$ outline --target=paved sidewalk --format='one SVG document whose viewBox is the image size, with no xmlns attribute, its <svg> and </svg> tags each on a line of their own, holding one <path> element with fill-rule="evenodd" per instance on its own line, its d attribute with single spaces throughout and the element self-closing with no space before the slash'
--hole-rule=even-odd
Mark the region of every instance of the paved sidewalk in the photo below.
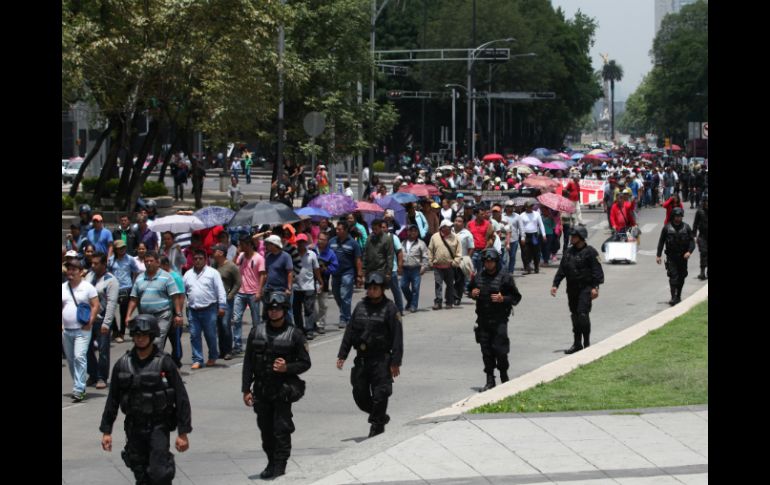
<svg viewBox="0 0 770 485">
<path fill-rule="evenodd" d="M 564 413 L 462 415 L 451 421 L 435 424 L 417 435 L 314 483 L 320 485 L 374 483 L 429 484 L 522 484 L 559 483 L 600 485 L 607 484 L 708 484 L 708 406 L 640 410 Z"/>
</svg>

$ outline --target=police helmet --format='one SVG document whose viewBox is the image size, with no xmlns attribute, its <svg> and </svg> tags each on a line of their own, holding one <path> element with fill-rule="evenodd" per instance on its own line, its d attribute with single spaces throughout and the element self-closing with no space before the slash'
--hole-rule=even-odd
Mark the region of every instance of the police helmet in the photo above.
<svg viewBox="0 0 770 485">
<path fill-rule="evenodd" d="M 155 200 L 148 200 L 146 204 L 146 208 L 149 210 L 150 209 L 155 209 L 157 208 L 157 204 Z"/>
<path fill-rule="evenodd" d="M 385 279 L 384 275 L 380 272 L 372 272 L 367 275 L 365 283 L 365 288 L 369 289 L 369 286 L 373 284 L 384 288 L 385 283 Z"/>
<path fill-rule="evenodd" d="M 684 215 L 684 211 L 683 209 L 679 207 L 675 207 L 672 211 L 671 216 L 674 217 L 678 217 L 676 216 L 683 217 Z"/>
<path fill-rule="evenodd" d="M 79 213 L 85 213 L 83 212 L 90 214 L 92 211 L 91 207 L 87 204 L 82 204 L 79 209 Z"/>
<path fill-rule="evenodd" d="M 572 229 L 569 236 L 576 236 L 580 237 L 583 241 L 587 241 L 587 231 L 585 227 L 580 226 L 572 228 Z"/>
<path fill-rule="evenodd" d="M 279 184 L 277 190 L 279 193 L 282 192 L 286 192 L 287 190 L 287 188 L 285 184 Z"/>
<path fill-rule="evenodd" d="M 155 316 L 148 314 L 140 314 L 135 318 L 130 330 L 130 337 L 140 333 L 149 334 L 150 338 L 153 339 L 159 337 L 160 333 L 158 322 Z"/>
<path fill-rule="evenodd" d="M 317 184 L 315 179 L 311 178 L 306 183 L 308 188 L 312 188 L 311 187 L 315 188 Z"/>
<path fill-rule="evenodd" d="M 275 308 L 281 308 L 286 311 L 289 307 L 289 300 L 285 293 L 279 291 L 275 291 L 270 294 L 269 300 L 267 306 L 268 309 Z"/>
<path fill-rule="evenodd" d="M 482 261 L 495 260 L 493 261 L 499 262 L 500 258 L 500 254 L 496 249 L 492 248 L 487 248 L 482 252 L 482 256 L 481 257 Z"/>
</svg>

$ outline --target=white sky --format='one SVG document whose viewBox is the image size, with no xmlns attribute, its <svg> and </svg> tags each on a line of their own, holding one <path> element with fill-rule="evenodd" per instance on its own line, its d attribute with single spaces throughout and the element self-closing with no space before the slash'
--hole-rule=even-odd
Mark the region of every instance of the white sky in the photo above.
<svg viewBox="0 0 770 485">
<path fill-rule="evenodd" d="M 632 94 L 653 66 L 649 55 L 654 37 L 654 0 L 551 0 L 554 8 L 561 7 L 568 19 L 572 18 L 578 9 L 596 20 L 598 25 L 594 39 L 595 43 L 591 50 L 591 58 L 594 70 L 599 70 L 604 65 L 599 53 L 608 53 L 610 60 L 614 60 L 623 68 L 624 74 L 623 79 L 615 84 L 615 101 L 624 101 Z"/>
</svg>

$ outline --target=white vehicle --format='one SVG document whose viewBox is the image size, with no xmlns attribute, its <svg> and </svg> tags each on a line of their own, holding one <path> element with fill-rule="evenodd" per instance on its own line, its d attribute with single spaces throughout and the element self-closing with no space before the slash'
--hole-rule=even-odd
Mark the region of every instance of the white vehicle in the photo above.
<svg viewBox="0 0 770 485">
<path fill-rule="evenodd" d="M 66 168 L 69 162 L 69 160 L 67 159 L 62 159 L 62 175 L 63 177 Z"/>
<path fill-rule="evenodd" d="M 81 166 L 83 162 L 82 158 L 69 159 L 66 168 L 63 169 L 62 177 L 62 181 L 66 183 L 72 183 L 77 175 Z"/>
</svg>

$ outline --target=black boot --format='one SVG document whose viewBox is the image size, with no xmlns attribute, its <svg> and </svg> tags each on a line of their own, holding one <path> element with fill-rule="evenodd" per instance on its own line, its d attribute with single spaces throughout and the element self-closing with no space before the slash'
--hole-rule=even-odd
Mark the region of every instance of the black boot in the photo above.
<svg viewBox="0 0 770 485">
<path fill-rule="evenodd" d="M 583 349 L 581 342 L 580 332 L 578 320 L 578 316 L 575 314 L 571 314 L 572 325 L 573 329 L 574 340 L 573 345 L 569 349 L 565 350 L 565 354 L 571 354 Z"/>
<path fill-rule="evenodd" d="M 707 276 L 705 274 L 705 267 L 701 267 L 701 270 L 699 276 L 698 274 L 698 279 L 701 280 L 706 280 L 707 278 Z"/>
<path fill-rule="evenodd" d="M 385 428 L 384 424 L 372 424 L 370 428 L 370 431 L 368 437 L 370 438 L 380 434 L 384 433 Z"/>
<path fill-rule="evenodd" d="M 681 302 L 681 297 L 682 293 L 683 283 L 681 283 L 676 289 L 676 297 L 674 301 L 674 304 L 679 304 L 677 303 Z"/>
<path fill-rule="evenodd" d="M 273 473 L 271 478 L 275 478 L 286 474 L 286 462 L 276 462 L 274 465 L 273 469 Z"/>
<path fill-rule="evenodd" d="M 274 475 L 274 463 L 271 461 L 269 461 L 265 469 L 260 473 L 260 477 L 261 479 L 265 479 L 272 478 Z"/>
<path fill-rule="evenodd" d="M 671 300 L 667 303 L 672 306 L 676 304 L 677 294 L 677 288 L 672 285 L 671 287 L 670 285 Z"/>
<path fill-rule="evenodd" d="M 508 378 L 507 370 L 500 370 L 500 377 L 501 383 L 505 383 L 505 382 L 509 381 L 509 376 Z"/>
<path fill-rule="evenodd" d="M 496 386 L 495 378 L 493 373 L 491 374 L 487 374 L 487 380 L 486 385 L 482 388 L 481 392 L 483 392 L 493 388 Z"/>
</svg>

